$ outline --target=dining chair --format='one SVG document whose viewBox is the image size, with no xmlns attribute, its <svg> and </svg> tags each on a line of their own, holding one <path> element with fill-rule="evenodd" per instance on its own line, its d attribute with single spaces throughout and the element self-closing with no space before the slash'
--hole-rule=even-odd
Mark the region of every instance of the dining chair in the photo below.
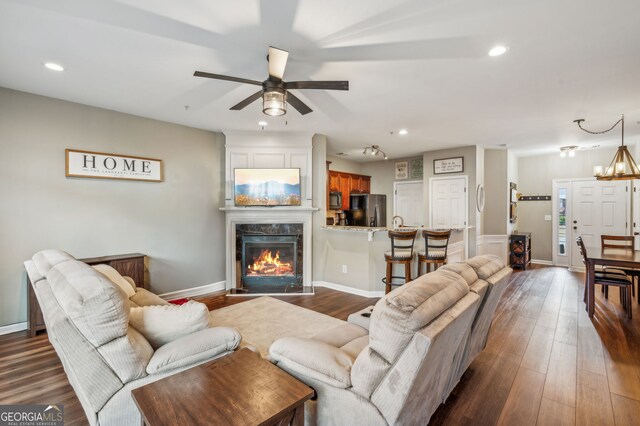
<svg viewBox="0 0 640 426">
<path fill-rule="evenodd" d="M 612 271 L 608 270 L 604 270 L 602 271 L 595 271 L 594 278 L 594 285 L 601 285 L 607 288 L 606 292 L 608 293 L 608 286 L 616 286 L 620 288 L 620 299 L 624 309 L 627 311 L 627 316 L 630 320 L 632 317 L 632 313 L 631 292 L 632 282 L 628 276 L 623 271 L 619 270 Z M 575 239 L 583 259 L 583 262 L 586 267 L 588 257 L 586 248 L 581 237 L 580 236 Z M 586 295 L 588 283 L 588 279 L 585 274 L 585 286 L 583 299 L 586 303 Z"/>
<path fill-rule="evenodd" d="M 601 235 L 601 244 L 602 248 L 611 248 L 635 250 L 635 236 L 629 236 L 607 235 Z M 633 298 L 636 294 L 636 287 L 638 279 L 640 276 L 640 270 L 636 269 L 620 268 L 604 268 L 607 270 L 615 269 L 616 270 L 621 271 L 632 277 L 632 285 L 631 289 Z M 605 292 L 605 298 L 608 298 L 608 292 L 604 286 L 601 290 Z M 640 296 L 637 301 L 640 305 Z"/>
</svg>

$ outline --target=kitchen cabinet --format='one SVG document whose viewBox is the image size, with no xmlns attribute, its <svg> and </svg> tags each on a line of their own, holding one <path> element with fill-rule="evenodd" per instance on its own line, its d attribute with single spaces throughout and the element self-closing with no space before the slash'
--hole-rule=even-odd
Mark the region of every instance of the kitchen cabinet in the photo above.
<svg viewBox="0 0 640 426">
<path fill-rule="evenodd" d="M 349 194 L 366 194 L 370 193 L 370 185 L 371 177 L 369 176 L 331 170 L 328 173 L 328 191 L 338 191 L 342 193 L 342 210 L 349 210 Z"/>
<path fill-rule="evenodd" d="M 351 192 L 351 176 L 347 174 L 340 174 L 339 178 L 340 186 L 340 191 L 342 194 L 342 210 L 349 210 L 349 196 Z"/>
<path fill-rule="evenodd" d="M 340 191 L 340 174 L 329 171 L 329 191 Z"/>
</svg>

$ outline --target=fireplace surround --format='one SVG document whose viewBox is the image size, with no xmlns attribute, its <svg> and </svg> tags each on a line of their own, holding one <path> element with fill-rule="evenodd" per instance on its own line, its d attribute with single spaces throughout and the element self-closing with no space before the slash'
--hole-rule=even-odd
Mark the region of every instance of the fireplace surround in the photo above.
<svg viewBox="0 0 640 426">
<path fill-rule="evenodd" d="M 249 293 L 297 293 L 304 292 L 303 277 L 304 250 L 303 243 L 304 225 L 300 223 L 283 223 L 279 224 L 235 224 L 235 241 L 236 286 L 231 289 L 234 294 Z"/>
</svg>

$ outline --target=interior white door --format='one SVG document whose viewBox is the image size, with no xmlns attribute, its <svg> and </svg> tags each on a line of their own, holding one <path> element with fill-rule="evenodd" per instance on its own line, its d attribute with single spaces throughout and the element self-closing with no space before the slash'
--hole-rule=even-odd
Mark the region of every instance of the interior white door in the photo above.
<svg viewBox="0 0 640 426">
<path fill-rule="evenodd" d="M 434 228 L 464 228 L 467 224 L 467 181 L 466 177 L 457 177 L 455 178 L 432 178 L 430 182 L 430 201 L 431 219 L 430 226 Z"/>
<path fill-rule="evenodd" d="M 571 218 L 570 225 L 574 239 L 581 235 L 586 247 L 599 247 L 601 243 L 600 239 L 601 235 L 628 235 L 627 222 L 628 202 L 627 181 L 590 181 L 572 181 L 571 186 Z M 571 240 L 571 265 L 575 268 L 583 268 L 582 259 L 575 242 Z"/>
<path fill-rule="evenodd" d="M 413 181 L 411 182 L 396 182 L 394 194 L 394 216 L 402 216 L 405 226 L 423 226 L 426 224 L 423 205 L 423 181 Z"/>
</svg>

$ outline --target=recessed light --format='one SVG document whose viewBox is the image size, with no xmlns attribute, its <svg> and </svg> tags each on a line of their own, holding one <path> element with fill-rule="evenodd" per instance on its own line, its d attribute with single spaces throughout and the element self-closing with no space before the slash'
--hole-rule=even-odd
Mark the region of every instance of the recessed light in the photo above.
<svg viewBox="0 0 640 426">
<path fill-rule="evenodd" d="M 402 129 L 398 131 L 399 136 L 400 135 L 404 135 L 408 134 L 408 131 L 406 129 Z"/>
<path fill-rule="evenodd" d="M 488 52 L 488 55 L 493 57 L 500 56 L 506 53 L 509 49 L 508 47 L 502 45 L 498 45 L 494 47 Z"/>
<path fill-rule="evenodd" d="M 64 71 L 64 67 L 56 63 L 50 62 L 48 62 L 44 64 L 45 67 L 51 70 L 58 71 Z"/>
<path fill-rule="evenodd" d="M 265 121 L 259 121 L 258 124 L 260 126 L 265 126 L 269 124 Z"/>
</svg>

